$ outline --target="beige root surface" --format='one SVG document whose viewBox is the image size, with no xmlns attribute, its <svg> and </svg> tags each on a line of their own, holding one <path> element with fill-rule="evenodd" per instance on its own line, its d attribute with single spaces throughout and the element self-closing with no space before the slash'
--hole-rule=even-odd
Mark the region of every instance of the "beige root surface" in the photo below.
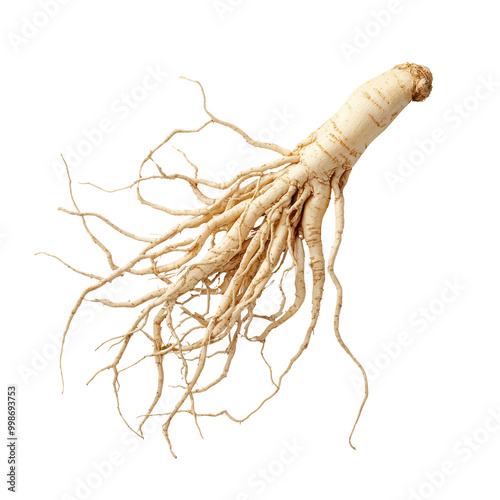
<svg viewBox="0 0 500 500">
<path fill-rule="evenodd" d="M 338 291 L 334 319 L 334 332 L 341 346 L 359 367 L 365 380 L 365 394 L 349 442 L 368 395 L 367 377 L 363 368 L 342 340 L 339 331 L 339 320 L 343 291 L 333 268 L 344 229 L 344 205 L 343 190 L 353 166 L 370 142 L 383 131 L 411 100 L 423 100 L 430 93 L 432 77 L 426 67 L 406 64 L 398 66 L 374 79 L 355 91 L 337 114 L 292 151 L 274 144 L 255 141 L 235 125 L 218 119 L 208 111 L 203 87 L 199 84 L 208 121 L 194 130 L 175 130 L 159 145 L 148 154 L 140 166 L 138 177 L 131 185 L 119 189 L 135 189 L 139 202 L 154 210 L 179 217 L 179 222 L 159 236 L 151 237 L 139 236 L 119 227 L 99 213 L 81 211 L 76 204 L 68 169 L 69 189 L 74 209 L 60 209 L 81 219 L 88 236 L 103 252 L 110 269 L 109 275 L 101 276 L 67 267 L 93 280 L 79 297 L 69 316 L 61 350 L 61 377 L 63 348 L 70 325 L 85 300 L 93 300 L 111 308 L 134 308 L 138 313 L 126 332 L 110 340 L 117 353 L 110 363 L 95 374 L 110 370 L 119 413 L 127 425 L 140 436 L 145 423 L 153 414 L 166 388 L 164 363 L 174 357 L 180 362 L 183 381 L 182 392 L 173 409 L 165 415 L 163 433 L 174 456 L 169 431 L 172 420 L 180 412 L 191 414 L 198 426 L 198 417 L 224 415 L 237 422 L 246 420 L 279 391 L 284 377 L 307 347 L 318 320 L 327 271 Z M 198 169 L 184 152 L 180 152 L 193 169 L 193 175 L 167 174 L 155 159 L 155 154 L 179 134 L 194 134 L 213 124 L 219 124 L 239 134 L 252 146 L 270 150 L 281 155 L 276 160 L 243 171 L 227 182 L 217 183 L 198 177 Z M 210 414 L 196 412 L 196 396 L 216 386 L 228 376 L 238 345 L 244 341 L 261 343 L 261 357 L 269 368 L 274 390 L 255 409 L 245 416 L 237 418 L 226 410 Z M 293 317 L 306 301 L 306 249 L 312 274 L 311 319 L 300 346 L 277 379 L 264 355 L 265 342 L 275 329 Z M 157 383 L 150 405 L 143 415 L 137 430 L 132 429 L 120 410 L 119 375 L 124 370 L 147 360 L 156 364 Z M 175 210 L 148 200 L 140 189 L 144 183 L 183 180 L 203 206 L 192 210 Z M 129 262 L 117 263 L 111 252 L 89 229 L 87 219 L 97 219 L 127 238 L 145 245 Z M 92 298 L 93 294 L 123 275 L 142 276 L 152 279 L 151 292 L 124 302 Z M 273 315 L 264 316 L 256 314 L 256 306 L 265 289 L 279 273 L 294 273 L 294 295 L 288 298 L 281 282 L 277 280 L 284 300 Z M 322 244 L 322 221 L 333 194 L 336 224 L 334 243 L 329 260 L 325 262 Z M 143 336 L 151 343 L 151 352 L 141 357 L 132 365 L 124 365 L 123 356 L 136 336 Z M 202 380 L 205 369 L 212 358 L 223 358 L 222 370 L 211 380 Z M 257 317 L 268 324 L 256 336 L 252 331 L 251 324 Z M 203 193 L 208 187 L 221 193 L 213 199 Z M 146 168 L 154 168 L 153 174 L 145 175 Z"/>
</svg>

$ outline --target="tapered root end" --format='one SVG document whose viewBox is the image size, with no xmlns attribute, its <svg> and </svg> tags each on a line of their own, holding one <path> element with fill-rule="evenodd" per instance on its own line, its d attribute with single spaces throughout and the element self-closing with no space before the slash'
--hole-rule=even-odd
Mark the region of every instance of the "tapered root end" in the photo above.
<svg viewBox="0 0 500 500">
<path fill-rule="evenodd" d="M 428 67 L 410 63 L 405 63 L 394 67 L 394 69 L 398 69 L 408 71 L 414 78 L 415 86 L 412 95 L 412 100 L 417 102 L 424 101 L 430 94 L 432 90 L 433 75 Z"/>
</svg>

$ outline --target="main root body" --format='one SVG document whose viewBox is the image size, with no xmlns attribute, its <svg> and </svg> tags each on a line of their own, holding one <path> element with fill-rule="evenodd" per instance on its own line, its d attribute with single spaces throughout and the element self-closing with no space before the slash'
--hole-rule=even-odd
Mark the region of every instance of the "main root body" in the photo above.
<svg viewBox="0 0 500 500">
<path fill-rule="evenodd" d="M 196 130 L 175 130 L 142 161 L 137 180 L 123 189 L 135 189 L 140 202 L 152 209 L 180 217 L 180 222 L 156 238 L 139 236 L 118 227 L 100 214 L 80 211 L 73 196 L 71 179 L 69 183 L 74 209 L 65 211 L 80 218 L 91 239 L 104 253 L 110 268 L 109 274 L 103 277 L 71 268 L 95 281 L 79 297 L 68 319 L 63 344 L 72 321 L 85 300 L 93 300 L 111 308 L 136 308 L 140 311 L 126 332 L 113 340 L 118 351 L 112 362 L 97 373 L 109 370 L 113 373 L 113 385 L 120 414 L 119 393 L 119 373 L 130 366 L 122 366 L 124 354 L 136 336 L 143 336 L 151 342 L 152 351 L 134 362 L 155 362 L 157 370 L 157 386 L 151 403 L 135 432 L 141 436 L 144 423 L 153 415 L 165 389 L 164 363 L 175 356 L 180 361 L 183 383 L 181 395 L 167 416 L 162 430 L 172 451 L 169 430 L 173 418 L 180 412 L 191 413 L 198 426 L 198 417 L 224 415 L 237 422 L 245 421 L 280 389 L 283 378 L 308 345 L 318 319 L 327 269 L 337 289 L 337 301 L 334 319 L 334 332 L 341 345 L 362 371 L 366 388 L 358 419 L 368 394 L 366 374 L 339 335 L 339 316 L 342 303 L 342 289 L 334 271 L 334 264 L 341 240 L 344 223 L 344 205 L 343 190 L 354 164 L 367 146 L 411 100 L 423 100 L 430 91 L 431 76 L 426 68 L 409 64 L 399 66 L 366 84 L 355 92 L 336 115 L 291 151 L 276 145 L 255 141 L 235 125 L 218 119 L 208 111 L 204 91 L 199 83 L 209 120 Z M 271 376 L 273 391 L 259 406 L 246 416 L 237 419 L 226 410 L 211 414 L 196 412 L 196 395 L 217 385 L 228 375 L 238 344 L 244 341 L 260 343 L 262 359 L 268 336 L 278 327 L 293 317 L 305 302 L 306 288 L 306 250 L 312 275 L 311 319 L 300 346 L 278 379 Z M 227 182 L 216 183 L 198 177 L 198 168 L 181 152 L 194 170 L 194 175 L 166 174 L 153 155 L 179 134 L 197 133 L 212 124 L 219 124 L 239 134 L 251 145 L 277 152 L 281 157 L 266 164 L 243 171 Z M 174 210 L 148 200 L 141 191 L 142 184 L 167 181 L 184 181 L 203 206 L 192 210 Z M 121 264 L 115 263 L 112 253 L 90 230 L 86 220 L 91 218 L 97 218 L 125 237 L 146 244 L 131 261 Z M 93 294 L 124 275 L 143 276 L 153 279 L 150 292 L 126 302 L 92 298 Z M 281 282 L 278 282 L 283 298 L 275 313 L 267 316 L 259 315 L 257 304 L 264 291 L 278 273 L 282 276 L 294 274 L 293 296 L 288 297 Z M 327 266 L 322 247 L 322 221 L 333 194 L 336 218 L 335 239 Z M 203 373 L 212 358 L 223 358 L 222 369 L 213 380 L 205 380 Z M 347 114 L 362 113 L 366 120 L 356 122 L 357 136 L 349 131 Z M 251 327 L 257 317 L 268 324 L 256 334 Z M 400 89 L 393 94 L 384 86 L 391 77 Z M 212 198 L 203 192 L 208 188 L 221 194 Z M 146 168 L 154 168 L 154 173 L 146 175 Z"/>
</svg>

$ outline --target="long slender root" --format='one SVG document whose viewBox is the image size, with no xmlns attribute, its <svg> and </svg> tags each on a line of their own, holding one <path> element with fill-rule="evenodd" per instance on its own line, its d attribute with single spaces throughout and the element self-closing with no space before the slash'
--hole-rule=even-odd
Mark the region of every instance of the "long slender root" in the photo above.
<svg viewBox="0 0 500 500">
<path fill-rule="evenodd" d="M 328 266 L 328 271 L 337 291 L 337 298 L 334 316 L 334 331 L 338 342 L 359 368 L 362 373 L 364 381 L 365 393 L 349 438 L 349 443 L 352 448 L 356 449 L 352 443 L 352 437 L 364 407 L 369 395 L 367 374 L 363 366 L 351 352 L 344 342 L 339 331 L 339 323 L 340 315 L 343 299 L 343 290 L 339 280 L 334 271 L 334 264 L 341 243 L 344 226 L 344 205 L 343 188 L 342 184 L 331 183 L 335 196 L 335 238 L 329 259 Z"/>
</svg>

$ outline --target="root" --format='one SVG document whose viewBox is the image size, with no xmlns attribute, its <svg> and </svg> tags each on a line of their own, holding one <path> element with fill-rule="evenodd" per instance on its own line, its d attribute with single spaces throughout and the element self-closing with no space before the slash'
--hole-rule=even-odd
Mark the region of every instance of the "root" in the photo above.
<svg viewBox="0 0 500 500">
<path fill-rule="evenodd" d="M 326 266 L 321 243 L 321 223 L 330 201 L 330 180 L 290 175 L 291 167 L 301 169 L 300 145 L 292 151 L 277 145 L 254 140 L 235 125 L 217 118 L 207 109 L 204 89 L 198 81 L 190 80 L 199 85 L 203 98 L 203 107 L 210 119 L 196 129 L 177 129 L 146 156 L 139 168 L 138 179 L 119 189 L 105 189 L 92 185 L 109 193 L 134 188 L 139 202 L 151 209 L 182 218 L 174 227 L 157 236 L 139 236 L 114 224 L 101 214 L 80 210 L 74 199 L 70 174 L 67 168 L 70 195 L 74 210 L 60 209 L 68 214 L 79 217 L 90 239 L 103 252 L 110 270 L 109 274 L 102 276 L 80 271 L 62 261 L 70 269 L 96 281 L 82 292 L 70 313 L 63 336 L 60 358 L 61 379 L 64 384 L 62 360 L 67 334 L 74 318 L 84 301 L 92 301 L 113 309 L 138 308 L 137 316 L 126 332 L 100 345 L 114 342 L 109 348 L 119 347 L 116 357 L 90 379 L 89 383 L 99 374 L 110 370 L 113 374 L 112 383 L 119 414 L 129 428 L 142 438 L 144 425 L 154 412 L 165 390 L 165 360 L 178 364 L 183 383 L 170 387 L 182 391 L 176 404 L 166 415 L 163 432 L 174 457 L 169 431 L 174 417 L 179 413 L 190 413 L 201 435 L 198 417 L 225 415 L 237 422 L 244 422 L 278 392 L 285 376 L 307 347 L 318 320 L 323 292 Z M 154 158 L 155 153 L 179 134 L 199 133 L 210 124 L 218 124 L 233 130 L 253 146 L 279 153 L 280 157 L 265 164 L 244 170 L 226 182 L 216 183 L 199 177 L 200 170 L 183 151 L 177 150 L 194 171 L 193 175 L 169 174 Z M 216 413 L 199 413 L 195 408 L 196 397 L 226 380 L 241 340 L 261 343 L 260 357 L 269 374 L 274 391 L 244 418 L 235 418 L 226 409 Z M 296 314 L 304 303 L 306 294 L 304 241 L 308 250 L 312 275 L 311 320 L 301 344 L 282 374 L 275 380 L 271 364 L 263 353 L 269 334 Z M 119 396 L 119 373 L 151 359 L 156 365 L 156 387 L 147 411 L 143 413 L 137 430 L 133 430 L 121 412 Z M 180 181 L 186 182 L 203 206 L 189 210 L 172 209 L 145 198 L 140 188 L 145 182 Z M 89 230 L 90 220 L 102 223 L 132 241 L 146 244 L 129 262 L 115 263 L 112 252 Z M 343 225 L 343 170 L 332 180 L 337 217 L 336 241 L 327 267 L 339 291 L 335 319 L 335 333 L 342 346 L 361 368 L 338 334 L 338 321 L 343 293 L 333 270 L 333 264 L 340 242 Z M 124 275 L 151 283 L 151 289 L 139 297 L 118 301 L 92 296 Z M 280 272 L 279 286 L 282 298 L 277 311 L 265 316 L 256 314 L 255 309 L 266 288 Z M 132 339 L 136 334 L 152 343 L 152 349 L 130 362 L 123 361 Z M 224 360 L 217 374 L 211 381 L 206 379 L 206 365 L 217 359 Z M 283 283 L 286 273 L 294 273 L 294 296 L 290 297 Z M 250 330 L 256 317 L 269 323 L 256 336 Z M 206 188 L 220 190 L 220 196 L 212 198 L 202 191 Z"/>
<path fill-rule="evenodd" d="M 332 181 L 332 186 L 335 196 L 335 240 L 330 255 L 328 265 L 328 271 L 337 291 L 337 298 L 334 316 L 334 330 L 337 340 L 344 350 L 359 368 L 362 373 L 364 381 L 365 393 L 353 427 L 349 437 L 349 443 L 352 448 L 356 449 L 352 443 L 352 437 L 366 402 L 369 394 L 368 387 L 368 381 L 366 372 L 364 368 L 361 364 L 351 352 L 344 342 L 339 331 L 339 321 L 343 298 L 343 291 L 339 280 L 334 271 L 334 264 L 341 243 L 344 226 L 344 207 L 343 186 Z"/>
</svg>

